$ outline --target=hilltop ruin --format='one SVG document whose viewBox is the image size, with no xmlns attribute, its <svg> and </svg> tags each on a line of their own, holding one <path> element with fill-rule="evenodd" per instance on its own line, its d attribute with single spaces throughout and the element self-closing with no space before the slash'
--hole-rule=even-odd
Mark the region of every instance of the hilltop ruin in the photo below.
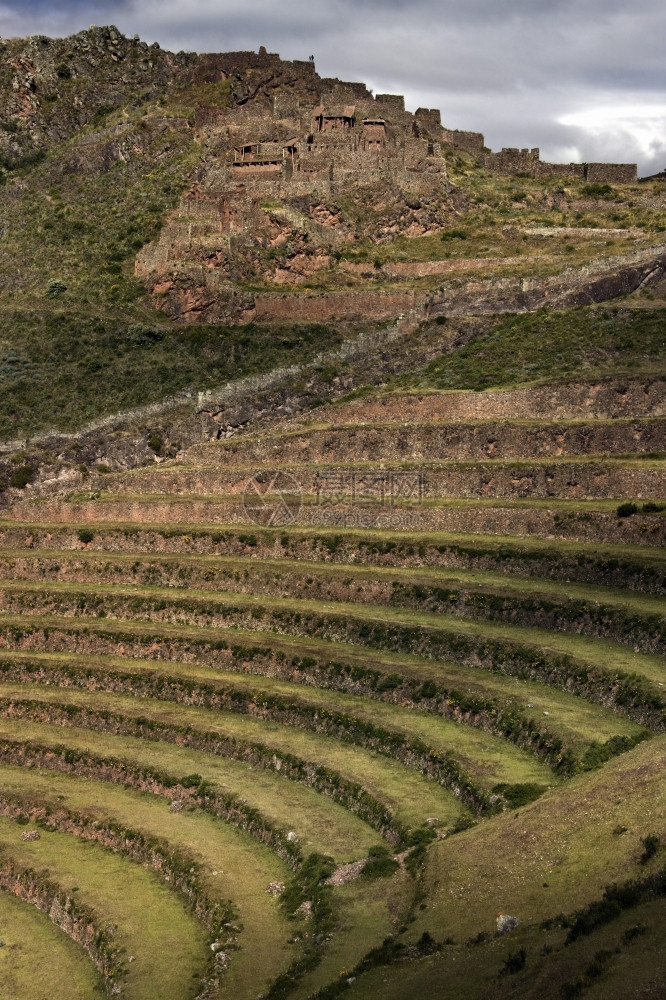
<svg viewBox="0 0 666 1000">
<path fill-rule="evenodd" d="M 258 53 L 244 52 L 200 56 L 191 81 L 210 100 L 198 103 L 194 117 L 195 136 L 205 149 L 193 183 L 164 227 L 158 242 L 143 247 L 136 259 L 136 275 L 149 283 L 160 307 L 175 317 L 243 319 L 258 316 L 254 303 L 243 304 L 238 297 L 238 281 L 268 280 L 275 285 L 303 284 L 315 273 L 328 271 L 340 246 L 367 236 L 372 243 L 439 232 L 460 207 L 458 191 L 448 178 L 446 157 L 456 150 L 472 155 L 479 166 L 495 173 L 534 177 L 554 175 L 596 183 L 633 183 L 636 179 L 636 164 L 551 164 L 541 161 L 538 149 L 490 152 L 481 133 L 446 128 L 438 109 L 421 108 L 409 113 L 403 95 L 371 93 L 365 84 L 318 77 L 314 61 L 288 62 L 262 49 Z M 347 197 L 383 210 L 391 200 L 398 205 L 390 220 L 369 221 L 365 232 L 345 224 L 339 201 Z M 293 250 L 286 266 L 275 266 L 273 257 L 288 239 Z M 381 303 L 378 316 L 410 308 L 409 303 Z M 228 310 L 224 305 L 235 285 L 235 302 Z"/>
<path fill-rule="evenodd" d="M 598 183 L 634 183 L 637 178 L 637 164 L 584 163 L 554 164 L 541 161 L 539 149 L 504 148 L 496 154 L 487 149 L 482 133 L 449 129 L 442 125 L 440 109 L 418 108 L 414 114 L 406 110 L 403 95 L 370 93 L 365 84 L 323 79 L 316 75 L 314 61 L 285 63 L 279 56 L 262 50 L 258 53 L 233 53 L 213 57 L 221 76 L 231 75 L 236 65 L 264 70 L 272 67 L 282 75 L 287 65 L 301 86 L 279 89 L 270 104 L 253 99 L 229 108 L 198 106 L 194 125 L 208 145 L 213 158 L 204 180 L 189 192 L 181 206 L 186 215 L 218 216 L 221 232 L 236 232 L 252 225 L 256 198 L 332 193 L 350 183 L 368 184 L 388 178 L 405 192 L 430 193 L 449 190 L 444 153 L 454 147 L 476 154 L 487 169 L 500 173 L 539 176 L 551 174 L 575 177 Z"/>
</svg>

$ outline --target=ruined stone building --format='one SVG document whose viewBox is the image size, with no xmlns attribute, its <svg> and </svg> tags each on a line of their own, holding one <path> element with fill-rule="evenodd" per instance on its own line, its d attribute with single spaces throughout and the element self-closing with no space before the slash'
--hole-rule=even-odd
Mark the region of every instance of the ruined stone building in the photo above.
<svg viewBox="0 0 666 1000">
<path fill-rule="evenodd" d="M 368 184 L 385 179 L 406 192 L 431 194 L 449 189 L 444 152 L 455 148 L 474 154 L 487 169 L 500 173 L 539 176 L 550 174 L 583 178 L 591 182 L 630 183 L 636 180 L 635 164 L 551 164 L 541 161 L 538 149 L 505 149 L 495 154 L 485 148 L 483 134 L 443 128 L 439 110 L 420 108 L 413 114 L 406 110 L 403 96 L 370 93 L 364 84 L 318 78 L 312 61 L 287 63 L 262 48 L 258 54 L 247 52 L 211 57 L 222 76 L 238 66 L 264 72 L 289 67 L 297 84 L 277 89 L 272 101 L 250 101 L 228 108 L 198 107 L 195 126 L 209 148 L 206 171 L 181 205 L 184 216 L 217 217 L 222 232 L 238 232 L 256 222 L 256 202 L 318 193 L 323 196 L 352 184 Z"/>
<path fill-rule="evenodd" d="M 368 183 L 387 176 L 407 190 L 446 188 L 447 182 L 441 123 L 437 111 L 418 110 L 415 115 L 405 111 L 404 98 L 394 95 L 372 95 L 361 85 L 340 85 L 309 102 L 288 95 L 276 94 L 271 111 L 259 104 L 226 110 L 199 108 L 195 124 L 206 136 L 212 155 L 210 178 L 218 191 L 236 189 L 241 182 L 245 190 L 276 197 L 327 190 L 351 181 Z"/>
<path fill-rule="evenodd" d="M 630 183 L 636 179 L 635 164 L 548 164 L 541 161 L 538 149 L 488 151 L 482 134 L 444 128 L 439 110 L 420 108 L 414 113 L 406 111 L 403 96 L 371 93 L 364 84 L 320 78 L 312 62 L 286 62 L 263 50 L 200 57 L 201 83 L 229 86 L 228 106 L 198 105 L 194 125 L 204 151 L 194 181 L 160 234 L 159 241 L 141 249 L 135 263 L 138 277 L 151 277 L 157 289 L 194 278 L 210 297 L 220 299 L 239 280 L 267 280 L 275 284 L 303 282 L 315 271 L 330 268 L 331 254 L 346 236 L 328 207 L 345 195 L 362 204 L 365 197 L 386 200 L 377 190 L 397 192 L 407 208 L 435 205 L 428 225 L 436 230 L 442 224 L 438 214 L 452 188 L 447 176 L 446 155 L 458 151 L 475 156 L 478 165 L 499 173 L 538 176 L 550 173 L 601 182 Z M 285 243 L 287 232 L 293 248 L 288 266 L 276 264 L 270 254 Z M 425 232 L 425 225 L 412 232 L 407 224 L 399 230 L 409 236 Z M 381 230 L 370 238 L 383 238 Z"/>
<path fill-rule="evenodd" d="M 551 175 L 583 179 L 590 183 L 629 184 L 637 181 L 637 164 L 583 163 L 556 164 L 541 161 L 539 148 L 523 149 L 505 147 L 498 153 L 486 152 L 482 159 L 486 169 L 505 174 L 520 174 L 535 177 Z"/>
</svg>

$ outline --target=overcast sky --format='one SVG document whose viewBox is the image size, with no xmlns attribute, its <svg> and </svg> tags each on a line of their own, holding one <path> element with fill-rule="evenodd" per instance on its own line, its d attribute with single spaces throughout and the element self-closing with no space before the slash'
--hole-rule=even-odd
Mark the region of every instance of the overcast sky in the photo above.
<svg viewBox="0 0 666 1000">
<path fill-rule="evenodd" d="M 404 93 L 408 108 L 439 107 L 446 126 L 485 132 L 488 146 L 541 146 L 542 158 L 560 162 L 579 160 L 638 161 L 641 175 L 666 169 L 666 2 L 660 0 L 465 0 L 291 0 L 0 0 L 0 35 L 6 37 L 36 34 L 64 35 L 95 24 L 115 24 L 124 32 L 173 50 L 220 51 L 266 47 L 288 59 L 305 59 L 313 53 L 319 74 L 366 82 L 374 91 Z"/>
</svg>

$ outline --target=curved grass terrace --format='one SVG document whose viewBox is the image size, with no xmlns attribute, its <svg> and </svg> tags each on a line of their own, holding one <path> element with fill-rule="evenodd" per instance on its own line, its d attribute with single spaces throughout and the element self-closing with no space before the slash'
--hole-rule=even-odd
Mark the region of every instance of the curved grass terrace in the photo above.
<svg viewBox="0 0 666 1000">
<path fill-rule="evenodd" d="M 315 787 L 339 801 L 356 803 L 355 808 L 360 816 L 375 820 L 381 830 L 393 817 L 406 829 L 422 825 L 427 817 L 458 815 L 460 807 L 452 793 L 414 769 L 392 760 L 388 756 L 341 742 L 332 736 L 249 717 L 100 692 L 61 690 L 37 686 L 1 685 L 2 714 L 11 718 L 23 717 L 35 722 L 56 720 L 58 725 L 68 725 L 174 743 L 213 753 L 217 756 L 246 760 L 254 765 L 294 776 L 309 787 Z M 365 791 L 369 793 L 367 808 L 363 808 Z M 471 786 L 472 801 L 480 794 Z"/>
<path fill-rule="evenodd" d="M 539 663 L 554 670 L 549 682 L 563 686 L 575 679 L 569 669 L 581 666 L 578 682 L 586 685 L 590 668 L 603 686 L 623 677 L 631 686 L 633 677 L 640 677 L 652 693 L 655 710 L 659 707 L 658 685 L 666 682 L 666 663 L 660 657 L 627 649 L 618 643 L 525 626 L 481 622 L 401 608 L 340 602 L 326 605 L 312 599 L 296 599 L 188 590 L 188 596 L 176 596 L 172 588 L 97 585 L 94 589 L 61 582 L 38 583 L 6 581 L 2 586 L 5 612 L 40 617 L 45 614 L 131 620 L 153 619 L 157 624 L 178 622 L 178 628 L 193 628 L 206 623 L 206 640 L 220 639 L 237 627 L 343 641 L 379 649 L 412 650 L 431 658 L 451 658 L 459 662 L 485 666 L 489 655 L 495 658 L 487 665 L 511 673 L 523 670 L 538 680 Z M 3 614 L 2 621 L 8 626 L 16 623 Z"/>
<path fill-rule="evenodd" d="M 290 561 L 375 565 L 410 568 L 479 569 L 500 573 L 514 580 L 521 577 L 599 583 L 614 582 L 623 589 L 660 593 L 666 592 L 666 557 L 655 547 L 515 536 L 425 531 L 411 534 L 406 531 L 340 529 L 287 525 L 278 529 L 252 525 L 250 529 L 236 524 L 179 523 L 169 526 L 159 523 L 87 521 L 84 528 L 58 521 L 39 522 L 0 520 L 0 536 L 12 555 L 23 551 L 26 557 L 50 550 L 66 553 L 102 552 L 166 558 L 172 555 L 210 558 L 220 556 L 240 557 L 248 568 L 250 560 L 288 557 Z M 85 543 L 78 537 L 81 530 L 87 531 Z M 63 545 L 53 549 L 59 539 Z"/>
<path fill-rule="evenodd" d="M 340 864 L 358 860 L 373 846 L 381 842 L 381 836 L 353 812 L 312 788 L 283 776 L 281 772 L 259 767 L 252 763 L 195 750 L 181 745 L 98 731 L 94 732 L 94 754 L 91 754 L 91 730 L 3 716 L 0 720 L 0 738 L 6 743 L 0 749 L 3 759 L 37 760 L 40 770 L 94 770 L 112 780 L 126 781 L 130 771 L 136 772 L 137 788 L 143 773 L 163 777 L 163 795 L 174 797 L 191 795 L 182 780 L 197 774 L 211 789 L 258 814 L 265 824 L 256 826 L 258 837 L 271 828 L 282 832 L 281 845 L 291 829 L 297 834 L 301 853 L 314 852 L 331 856 Z M 159 782 L 157 777 L 147 786 L 158 795 Z M 238 826 L 244 822 L 245 812 L 238 810 Z M 73 751 L 77 756 L 74 761 L 67 751 Z M 458 814 L 452 809 L 453 822 Z M 232 815 L 224 822 L 234 822 Z"/>
<path fill-rule="evenodd" d="M 660 994 L 658 974 L 645 978 L 644 964 L 656 971 L 658 930 L 664 916 L 666 805 L 663 798 L 664 730 L 666 729 L 663 419 L 644 415 L 660 406 L 661 390 L 645 380 L 580 387 L 561 403 L 576 410 L 572 420 L 541 415 L 569 389 L 540 387 L 532 416 L 525 392 L 500 402 L 508 415 L 494 420 L 364 420 L 364 405 L 376 417 L 379 397 L 361 402 L 340 424 L 297 416 L 290 421 L 268 421 L 129 474 L 94 472 L 88 488 L 53 497 L 32 488 L 0 523 L 0 838 L 3 858 L 25 876 L 41 844 L 52 889 L 74 895 L 99 916 L 101 927 L 123 922 L 131 931 L 139 909 L 153 930 L 185 920 L 188 931 L 159 967 L 166 978 L 173 961 L 182 979 L 149 979 L 155 949 L 152 936 L 133 962 L 108 974 L 127 976 L 126 1000 L 404 1000 L 454 992 L 457 1000 L 625 1000 L 636 981 L 646 996 Z M 241 497 L 246 478 L 279 459 L 279 467 L 302 478 L 304 524 L 251 525 Z M 369 495 L 330 511 L 326 475 L 415 472 L 426 475 L 425 497 L 397 497 L 390 507 Z M 153 891 L 168 895 L 153 929 L 136 869 Z M 125 915 L 108 881 L 126 872 L 135 887 Z M 23 843 L 10 817 L 26 819 L 43 835 Z M 75 895 L 70 881 L 82 851 L 91 864 Z M 515 916 L 518 922 L 509 935 L 496 935 L 498 912 Z M 620 905 L 606 907 L 611 880 L 622 884 Z M 80 990 L 96 988 L 84 958 Z M 395 528 L 361 527 L 391 515 Z M 595 405 L 622 416 L 596 419 Z M 498 457 L 471 457 L 492 444 Z M 461 413 L 480 401 L 455 401 Z M 438 360 L 438 378 L 445 378 L 445 356 Z"/>
<path fill-rule="evenodd" d="M 286 882 L 290 870 L 271 851 L 246 834 L 202 811 L 169 813 L 167 804 L 153 795 L 110 783 L 51 771 L 43 772 L 5 765 L 0 766 L 1 800 L 28 816 L 31 810 L 45 814 L 39 828 L 48 840 L 50 828 L 75 830 L 89 844 L 106 839 L 116 851 L 131 843 L 131 836 L 139 834 L 148 849 L 144 856 L 153 858 L 153 867 L 159 872 L 158 844 L 162 858 L 168 858 L 173 844 L 178 845 L 175 864 L 163 866 L 164 881 L 174 887 L 191 873 L 195 888 L 187 901 L 212 940 L 228 939 L 228 983 L 233 984 L 237 995 L 249 1000 L 270 983 L 277 969 L 286 967 L 298 948 L 287 943 L 294 930 L 266 889 L 271 882 Z M 258 956 L 249 944 L 260 935 L 264 945 Z M 135 949 L 142 938 L 137 930 Z M 200 972 L 207 972 L 205 958 Z"/>
<path fill-rule="evenodd" d="M 25 1000 L 42 1000 L 47 995 L 66 996 L 71 1000 L 102 1000 L 106 995 L 101 977 L 84 950 L 74 942 L 33 905 L 4 891 L 0 891 L 0 925 L 2 929 L 4 947 L 0 952 L 0 988 L 7 997 L 20 997 Z"/>
<path fill-rule="evenodd" d="M 196 995 L 197 985 L 207 966 L 205 933 L 185 905 L 156 875 L 124 857 L 90 843 L 84 843 L 71 834 L 40 830 L 40 841 L 24 843 L 20 836 L 25 827 L 0 815 L 0 843 L 2 847 L 3 864 L 39 872 L 38 879 L 51 879 L 69 896 L 76 893 L 76 902 L 98 914 L 98 924 L 110 922 L 114 928 L 111 937 L 113 950 L 123 949 L 129 960 L 122 977 L 128 993 L 140 1000 L 161 996 L 168 1000 L 182 1000 Z"/>
<path fill-rule="evenodd" d="M 3 649 L 0 658 L 0 677 L 24 682 L 45 681 L 60 687 L 77 686 L 95 688 L 106 685 L 121 690 L 124 685 L 178 700 L 184 698 L 212 704 L 219 698 L 241 701 L 248 699 L 259 705 L 277 699 L 278 703 L 297 705 L 301 697 L 317 700 L 319 687 L 328 691 L 347 690 L 367 698 L 408 706 L 411 712 L 447 714 L 437 696 L 424 696 L 424 685 L 439 684 L 438 691 L 448 694 L 449 708 L 454 706 L 454 691 L 460 700 L 467 699 L 466 712 L 458 722 L 475 725 L 472 709 L 475 705 L 497 715 L 507 710 L 539 724 L 542 731 L 581 747 L 618 736 L 633 738 L 643 731 L 639 726 L 609 709 L 555 688 L 520 678 L 491 674 L 480 668 L 457 666 L 403 655 L 373 653 L 372 658 L 359 655 L 370 677 L 365 680 L 354 670 L 354 648 L 337 646 L 338 655 L 347 655 L 347 662 L 318 663 L 312 656 L 291 657 L 300 663 L 295 671 L 292 661 L 279 658 L 282 649 L 256 647 L 252 649 L 234 648 L 229 669 L 177 661 L 157 662 L 124 656 L 88 655 L 66 652 L 31 652 Z M 319 647 L 292 645 L 291 653 L 320 653 Z M 533 753 L 540 748 L 530 745 Z"/>
<path fill-rule="evenodd" d="M 38 555 L 16 549 L 0 554 L 0 578 L 38 582 L 47 579 L 66 582 L 139 584 L 145 586 L 169 586 L 176 590 L 195 589 L 299 598 L 315 595 L 319 601 L 340 601 L 353 591 L 355 602 L 421 608 L 468 617 L 547 625 L 554 630 L 583 632 L 592 636 L 609 637 L 634 647 L 638 642 L 651 652 L 666 652 L 666 619 L 660 599 L 628 593 L 617 588 L 553 581 L 533 581 L 477 570 L 448 570 L 431 567 L 410 568 L 376 567 L 255 558 L 250 562 L 240 557 L 150 554 L 139 560 L 134 553 L 109 553 L 102 556 L 94 551 L 41 550 Z"/>
</svg>

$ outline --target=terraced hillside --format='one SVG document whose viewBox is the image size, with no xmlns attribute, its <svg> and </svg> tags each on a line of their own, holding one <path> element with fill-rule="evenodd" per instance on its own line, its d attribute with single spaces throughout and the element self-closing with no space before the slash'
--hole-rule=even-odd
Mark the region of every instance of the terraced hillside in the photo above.
<svg viewBox="0 0 666 1000">
<path fill-rule="evenodd" d="M 288 998 L 531 997 L 656 997 L 666 985 L 659 953 L 666 909 L 664 764 L 666 760 L 664 573 L 664 381 L 646 373 L 498 391 L 384 390 L 318 409 L 315 419 L 264 420 L 133 473 L 100 475 L 86 492 L 17 501 L 0 524 L 0 875 L 2 918 L 22 930 L 7 942 L 21 958 L 8 964 L 0 951 L 0 986 L 21 998 L 38 996 L 31 950 L 50 949 L 52 982 L 71 981 L 71 996 Z M 58 928 L 34 915 L 34 902 Z"/>
</svg>

